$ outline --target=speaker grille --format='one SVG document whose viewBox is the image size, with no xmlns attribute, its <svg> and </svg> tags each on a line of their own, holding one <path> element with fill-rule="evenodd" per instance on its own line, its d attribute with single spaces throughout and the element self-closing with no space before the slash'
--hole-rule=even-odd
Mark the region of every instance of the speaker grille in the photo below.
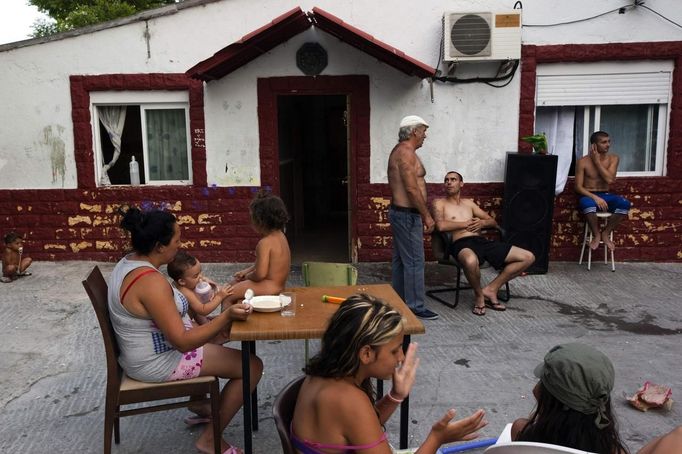
<svg viewBox="0 0 682 454">
<path fill-rule="evenodd" d="M 510 221 L 510 227 L 521 230 L 537 228 L 538 224 L 542 222 L 547 218 L 549 209 L 547 199 L 536 189 L 523 189 L 512 196 L 509 202 Z"/>
<path fill-rule="evenodd" d="M 551 238 L 554 202 L 554 192 L 557 163 L 557 156 L 551 155 L 537 155 L 513 153 L 507 153 L 504 193 L 504 206 L 502 224 L 507 234 L 506 240 L 514 245 L 532 251 L 536 258 L 536 262 L 527 270 L 532 273 L 546 273 L 548 269 L 550 242 Z"/>
</svg>

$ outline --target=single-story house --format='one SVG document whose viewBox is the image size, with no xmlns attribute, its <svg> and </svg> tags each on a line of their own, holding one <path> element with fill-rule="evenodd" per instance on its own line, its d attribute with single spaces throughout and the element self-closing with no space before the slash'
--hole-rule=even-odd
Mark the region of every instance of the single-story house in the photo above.
<svg viewBox="0 0 682 454">
<path fill-rule="evenodd" d="M 25 233 L 27 253 L 39 260 L 117 260 L 127 248 L 127 240 L 118 227 L 117 208 L 129 204 L 173 210 L 183 229 L 183 246 L 203 260 L 213 262 L 251 261 L 257 237 L 249 225 L 248 204 L 261 187 L 281 195 L 292 214 L 288 232 L 295 258 L 319 257 L 341 261 L 389 261 L 392 239 L 386 213 L 390 198 L 386 175 L 387 157 L 397 140 L 399 119 L 408 114 L 420 115 L 431 125 L 419 154 L 426 168 L 429 198 L 440 195 L 443 175 L 453 168 L 465 177 L 464 191 L 500 220 L 507 152 L 533 152 L 521 137 L 543 131 L 549 138 L 549 152 L 559 157 L 549 257 L 553 260 L 575 260 L 579 254 L 583 228 L 573 189 L 572 163 L 587 152 L 589 133 L 602 128 L 612 135 L 612 148 L 622 159 L 614 189 L 634 202 L 629 218 L 616 232 L 617 260 L 682 261 L 682 12 L 676 0 L 638 2 L 577 0 L 571 1 L 452 0 L 375 2 L 356 0 L 188 0 L 126 18 L 47 37 L 0 45 L 0 91 L 4 107 L 0 112 L 0 230 Z M 140 184 L 131 184 L 130 165 L 138 167 Z"/>
</svg>

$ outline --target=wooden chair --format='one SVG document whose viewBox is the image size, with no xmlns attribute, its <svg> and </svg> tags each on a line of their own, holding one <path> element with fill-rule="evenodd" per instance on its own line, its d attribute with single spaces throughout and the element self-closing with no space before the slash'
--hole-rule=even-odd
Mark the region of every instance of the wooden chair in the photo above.
<svg viewBox="0 0 682 454">
<path fill-rule="evenodd" d="M 296 454 L 290 439 L 290 428 L 298 395 L 302 384 L 305 378 L 305 375 L 295 379 L 284 387 L 277 396 L 273 404 L 273 415 L 283 450 L 283 454 Z"/>
<path fill-rule="evenodd" d="M 220 405 L 220 391 L 218 378 L 213 376 L 205 376 L 192 379 L 160 383 L 147 383 L 134 380 L 125 375 L 117 360 L 120 351 L 110 319 L 108 307 L 108 290 L 107 283 L 96 265 L 86 279 L 82 282 L 94 308 L 102 333 L 106 355 L 107 375 L 104 427 L 104 454 L 110 454 L 112 431 L 116 445 L 120 443 L 119 421 L 120 417 L 180 408 L 195 404 L 210 403 L 214 440 L 214 449 L 216 454 L 221 454 L 221 433 L 219 413 Z M 202 400 L 176 402 L 123 410 L 120 406 L 161 400 L 193 396 L 204 396 L 209 393 L 209 397 Z"/>
<path fill-rule="evenodd" d="M 431 244 L 433 255 L 436 257 L 439 264 L 449 266 L 455 267 L 456 271 L 456 281 L 454 286 L 447 286 L 443 288 L 435 289 L 426 291 L 426 294 L 430 297 L 451 308 L 456 308 L 459 302 L 460 290 L 465 290 L 473 288 L 468 284 L 463 284 L 461 280 L 462 272 L 462 266 L 449 252 L 449 247 L 451 243 L 451 232 L 446 232 L 434 231 L 431 236 Z M 505 285 L 505 291 L 503 295 L 498 297 L 500 301 L 507 302 L 511 298 L 508 281 Z M 449 292 L 455 292 L 455 299 L 453 303 L 437 295 Z M 501 229 L 487 229 L 481 232 L 487 234 L 496 232 L 501 237 L 503 236 Z M 484 269 L 485 263 L 479 265 Z"/>
</svg>

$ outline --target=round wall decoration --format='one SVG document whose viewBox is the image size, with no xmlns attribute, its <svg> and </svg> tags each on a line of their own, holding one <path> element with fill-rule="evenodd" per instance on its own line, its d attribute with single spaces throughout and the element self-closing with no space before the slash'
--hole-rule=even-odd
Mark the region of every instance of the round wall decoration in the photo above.
<svg viewBox="0 0 682 454">
<path fill-rule="evenodd" d="M 296 54 L 296 63 L 298 68 L 306 75 L 319 75 L 326 67 L 328 63 L 327 52 L 319 43 L 309 42 L 302 45 L 298 50 Z"/>
</svg>

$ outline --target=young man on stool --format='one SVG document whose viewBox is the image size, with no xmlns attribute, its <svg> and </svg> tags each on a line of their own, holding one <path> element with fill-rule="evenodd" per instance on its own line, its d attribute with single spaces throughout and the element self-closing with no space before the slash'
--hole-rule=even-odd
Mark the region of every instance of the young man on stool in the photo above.
<svg viewBox="0 0 682 454">
<path fill-rule="evenodd" d="M 631 204 L 627 199 L 609 192 L 609 185 L 615 181 L 619 159 L 618 155 L 609 152 L 610 146 L 610 139 L 608 133 L 601 131 L 596 131 L 590 137 L 590 150 L 588 155 L 583 157 L 577 161 L 575 177 L 575 191 L 582 196 L 579 201 L 580 209 L 585 216 L 592 233 L 592 240 L 589 245 L 592 250 L 596 250 L 602 240 L 612 252 L 616 247 L 609 235 L 628 213 Z M 612 214 L 603 230 L 601 230 L 597 216 L 597 210 L 604 212 L 608 211 Z"/>
</svg>

